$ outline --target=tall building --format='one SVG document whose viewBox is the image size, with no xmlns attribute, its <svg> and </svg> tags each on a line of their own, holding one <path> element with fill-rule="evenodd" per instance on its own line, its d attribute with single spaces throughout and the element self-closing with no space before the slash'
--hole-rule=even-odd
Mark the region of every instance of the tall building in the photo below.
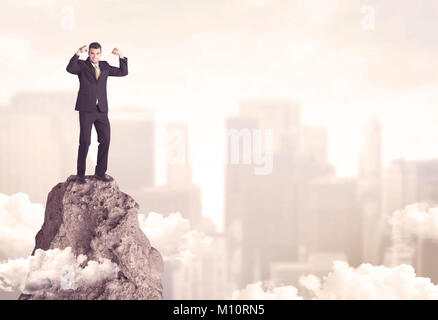
<svg viewBox="0 0 438 320">
<path fill-rule="evenodd" d="M 349 264 L 356 266 L 360 264 L 362 256 L 361 225 L 360 208 L 357 195 L 357 178 L 340 178 L 332 177 L 316 179 L 303 186 L 304 191 L 302 197 L 303 206 L 300 211 L 299 222 L 300 227 L 299 232 L 300 245 L 308 252 L 340 252 L 344 254 Z"/>
<path fill-rule="evenodd" d="M 226 164 L 225 169 L 225 185 L 224 196 L 225 206 L 224 229 L 227 241 L 227 273 L 230 283 L 235 283 L 237 289 L 251 281 L 254 277 L 252 266 L 255 260 L 256 254 L 251 246 L 252 236 L 252 230 L 259 231 L 260 227 L 263 223 L 255 213 L 251 211 L 250 206 L 263 202 L 257 200 L 257 195 L 254 178 L 254 169 L 252 164 L 243 163 L 243 158 L 249 155 L 251 160 L 251 139 L 244 138 L 252 135 L 245 134 L 245 132 L 252 132 L 259 127 L 256 119 L 246 116 L 235 116 L 226 119 L 226 129 L 242 132 L 242 140 L 238 134 L 237 149 L 239 162 L 232 164 Z M 252 244 L 253 248 L 266 238 L 266 233 L 262 232 L 263 236 L 259 236 L 257 242 Z M 227 147 L 228 156 L 232 154 L 232 139 Z"/>
<path fill-rule="evenodd" d="M 314 162 L 328 163 L 328 138 L 326 129 L 322 127 L 315 126 L 301 125 L 301 149 L 300 153 L 302 157 L 308 161 Z"/>
<path fill-rule="evenodd" d="M 226 118 L 227 144 L 227 161 L 225 169 L 225 230 L 228 242 L 229 270 L 230 279 L 240 288 L 252 282 L 269 278 L 270 264 L 276 261 L 292 261 L 297 260 L 299 240 L 299 211 L 301 207 L 302 184 L 312 178 L 333 175 L 335 170 L 326 161 L 326 136 L 324 130 L 309 128 L 303 130 L 300 121 L 300 108 L 296 103 L 280 100 L 246 100 L 241 102 L 239 115 Z M 257 161 L 253 161 L 261 149 L 264 153 L 266 161 L 271 156 L 272 170 L 264 174 L 256 174 Z M 313 161 L 309 161 L 309 157 L 314 157 Z M 230 161 L 239 157 L 239 161 Z M 272 141 L 268 139 L 272 133 Z M 258 137 L 255 133 L 262 133 Z M 317 156 L 321 152 L 321 159 Z M 260 141 L 255 140 L 260 136 Z"/>
<path fill-rule="evenodd" d="M 200 187 L 192 182 L 192 170 L 190 160 L 189 142 L 187 125 L 182 123 L 171 123 L 166 126 L 167 143 L 166 148 L 166 169 L 167 183 L 163 186 L 147 186 L 130 191 L 140 205 L 140 212 L 147 216 L 151 211 L 159 213 L 165 216 L 178 211 L 184 218 L 189 220 L 190 224 L 194 230 L 201 231 L 208 234 L 213 238 L 214 243 L 206 250 L 197 251 L 195 257 L 186 261 L 166 261 L 163 277 L 163 294 L 166 299 L 219 299 L 223 298 L 224 293 L 228 291 L 226 275 L 226 254 L 225 241 L 222 235 L 216 234 L 208 220 L 202 214 L 201 191 Z"/>
<path fill-rule="evenodd" d="M 154 115 L 153 110 L 137 108 L 123 108 L 112 111 L 110 110 L 108 115 L 111 126 L 111 138 L 110 151 L 108 161 L 108 173 L 116 179 L 121 189 L 128 190 L 136 190 L 145 187 L 152 187 L 155 183 L 155 130 Z"/>
<path fill-rule="evenodd" d="M 3 154 L 0 158 L 0 193 L 11 194 L 18 192 L 26 192 L 34 202 L 39 202 L 45 205 L 47 195 L 55 183 L 65 180 L 70 174 L 76 174 L 76 160 L 79 143 L 79 126 L 78 113 L 74 109 L 75 96 L 73 92 L 41 92 L 23 91 L 13 95 L 8 106 L 0 109 L 0 147 Z"/>
<path fill-rule="evenodd" d="M 176 212 L 180 212 L 183 217 L 189 220 L 194 227 L 198 228 L 204 224 L 202 213 L 201 191 L 199 186 L 192 183 L 192 173 L 189 154 L 188 131 L 186 124 L 176 123 L 167 124 L 167 138 L 166 153 L 167 183 L 163 186 L 150 186 L 146 185 L 140 188 L 135 188 L 130 191 L 138 200 L 141 209 L 147 215 L 152 211 L 167 215 Z"/>
<path fill-rule="evenodd" d="M 274 142 L 274 154 L 291 154 L 291 157 L 295 151 L 296 152 L 300 142 L 300 134 L 301 114 L 299 104 L 285 100 L 269 99 L 265 100 L 244 100 L 239 103 L 239 115 L 252 117 L 257 119 L 259 129 L 268 129 L 273 130 Z"/>
<path fill-rule="evenodd" d="M 383 236 L 382 223 L 382 162 L 381 149 L 382 135 L 381 126 L 377 118 L 370 117 L 363 130 L 363 141 L 359 156 L 358 189 L 358 195 L 362 213 L 362 242 L 363 262 L 367 263 L 371 263 L 376 265 L 380 263 L 379 258 L 379 248 Z"/>
<path fill-rule="evenodd" d="M 400 221 L 394 220 L 392 224 L 389 228 L 390 241 L 390 245 L 385 250 L 385 254 L 383 258 L 383 262 L 386 266 L 391 267 L 395 267 L 404 264 L 415 266 L 415 250 L 417 246 L 414 238 L 403 226 Z"/>
<path fill-rule="evenodd" d="M 438 206 L 438 159 L 429 159 L 409 160 L 402 158 L 391 161 L 390 166 L 384 170 L 384 185 L 383 202 L 384 213 L 385 217 L 390 217 L 394 211 L 404 209 L 407 205 L 417 203 L 424 211 Z M 383 264 L 390 266 L 396 266 L 402 264 L 413 265 L 418 276 L 427 277 L 431 278 L 434 283 L 438 283 L 438 275 L 436 267 L 438 263 L 436 256 L 438 246 L 435 239 L 425 237 L 420 230 L 414 235 L 411 230 L 408 230 L 395 219 L 392 225 L 386 225 L 385 234 L 385 240 L 382 244 L 380 249 L 382 256 Z"/>
<path fill-rule="evenodd" d="M 427 159 L 415 160 L 417 171 L 418 182 L 417 187 L 417 193 L 418 201 L 423 201 L 428 202 L 429 205 L 433 207 L 438 207 L 438 159 L 434 158 L 432 159 Z"/>
<path fill-rule="evenodd" d="M 171 123 L 167 125 L 167 158 L 166 167 L 167 185 L 172 187 L 185 186 L 192 184 L 192 172 L 188 136 L 188 128 L 186 123 Z"/>
<path fill-rule="evenodd" d="M 418 184 L 417 166 L 415 162 L 404 159 L 395 159 L 391 161 L 389 168 L 384 168 L 383 175 L 382 205 L 383 215 L 388 216 L 395 211 L 403 208 L 407 205 L 416 202 L 419 198 L 417 194 Z"/>
<path fill-rule="evenodd" d="M 227 280 L 226 273 L 226 241 L 222 234 L 211 235 L 213 241 L 209 248 L 200 252 L 194 257 L 184 262 L 176 261 L 165 263 L 165 269 L 169 268 L 168 272 L 170 276 L 165 278 L 170 280 L 165 282 L 166 286 L 164 286 L 163 295 L 165 299 L 202 300 L 215 300 L 228 299 L 232 289 Z"/>
</svg>

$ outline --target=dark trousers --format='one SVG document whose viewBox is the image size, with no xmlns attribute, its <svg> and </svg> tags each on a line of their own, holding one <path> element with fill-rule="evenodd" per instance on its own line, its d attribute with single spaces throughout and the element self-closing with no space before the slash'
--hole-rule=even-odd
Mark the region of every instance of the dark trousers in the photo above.
<svg viewBox="0 0 438 320">
<path fill-rule="evenodd" d="M 99 145 L 98 147 L 97 164 L 95 168 L 95 175 L 104 176 L 107 169 L 108 155 L 110 140 L 110 125 L 107 112 L 100 112 L 98 105 L 96 105 L 96 110 L 92 112 L 84 111 L 79 111 L 80 131 L 79 144 L 77 162 L 77 176 L 84 176 L 86 171 L 86 160 L 89 147 L 91 140 L 91 135 L 92 125 L 94 124 L 97 133 Z"/>
</svg>

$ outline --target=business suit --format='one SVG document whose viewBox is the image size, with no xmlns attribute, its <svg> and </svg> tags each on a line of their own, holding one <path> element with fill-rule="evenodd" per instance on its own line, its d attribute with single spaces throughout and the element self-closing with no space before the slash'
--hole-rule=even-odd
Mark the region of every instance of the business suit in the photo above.
<svg viewBox="0 0 438 320">
<path fill-rule="evenodd" d="M 67 65 L 66 70 L 70 73 L 78 75 L 80 85 L 74 110 L 79 111 L 80 131 L 77 165 L 77 176 L 84 176 L 86 169 L 86 159 L 91 139 L 91 131 L 93 123 L 97 131 L 99 145 L 98 149 L 97 164 L 95 170 L 95 174 L 103 177 L 107 169 L 108 155 L 110 140 L 110 124 L 108 118 L 108 106 L 106 86 L 108 76 L 126 76 L 128 72 L 127 57 L 119 58 L 120 68 L 111 66 L 105 61 L 98 61 L 100 72 L 96 80 L 96 72 L 88 56 L 86 60 L 80 60 L 78 55 L 74 54 Z"/>
</svg>

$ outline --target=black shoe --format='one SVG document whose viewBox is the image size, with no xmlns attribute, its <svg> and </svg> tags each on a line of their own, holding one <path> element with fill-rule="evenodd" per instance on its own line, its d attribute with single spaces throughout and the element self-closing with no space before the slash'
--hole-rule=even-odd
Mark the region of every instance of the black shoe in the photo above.
<svg viewBox="0 0 438 320">
<path fill-rule="evenodd" d="M 78 180 L 79 184 L 84 184 L 86 183 L 85 176 L 79 176 L 78 174 L 77 178 L 77 182 Z"/>
<path fill-rule="evenodd" d="M 102 176 L 95 174 L 94 177 L 99 180 L 106 182 L 108 182 L 112 180 L 112 179 L 107 178 L 106 176 Z"/>
</svg>

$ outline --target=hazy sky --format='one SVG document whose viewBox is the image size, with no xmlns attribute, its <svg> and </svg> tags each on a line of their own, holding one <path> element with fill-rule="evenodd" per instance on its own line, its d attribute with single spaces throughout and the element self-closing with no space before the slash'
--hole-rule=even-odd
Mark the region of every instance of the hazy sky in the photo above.
<svg viewBox="0 0 438 320">
<path fill-rule="evenodd" d="M 438 156 L 438 150 L 435 146 L 438 136 L 436 107 L 438 95 L 436 54 L 438 38 L 434 34 L 438 23 L 436 19 L 438 3 L 424 0 L 414 2 L 405 0 L 368 1 L 340 0 L 323 1 L 311 0 L 209 0 L 103 1 L 3 0 L 0 15 L 0 103 L 6 104 L 12 93 L 21 90 L 78 90 L 78 79 L 65 71 L 68 60 L 80 46 L 96 41 L 103 45 L 103 59 L 116 66 L 119 60 L 109 52 L 116 46 L 129 58 L 129 76 L 119 79 L 113 78 L 108 81 L 109 108 L 128 106 L 148 107 L 156 111 L 159 135 L 167 121 L 186 121 L 189 125 L 194 181 L 203 187 L 204 214 L 212 218 L 222 227 L 223 163 L 221 156 L 224 146 L 224 118 L 237 112 L 239 100 L 251 98 L 283 98 L 299 102 L 302 107 L 303 123 L 326 126 L 329 134 L 329 156 L 341 175 L 356 175 L 361 127 L 370 113 L 378 116 L 383 126 L 383 155 L 385 163 L 395 157 L 420 158 Z M 158 140 L 158 183 L 165 183 L 163 141 Z M 370 16 L 374 14 L 374 24 L 364 24 Z M 73 106 L 59 106 L 73 111 Z"/>
</svg>

